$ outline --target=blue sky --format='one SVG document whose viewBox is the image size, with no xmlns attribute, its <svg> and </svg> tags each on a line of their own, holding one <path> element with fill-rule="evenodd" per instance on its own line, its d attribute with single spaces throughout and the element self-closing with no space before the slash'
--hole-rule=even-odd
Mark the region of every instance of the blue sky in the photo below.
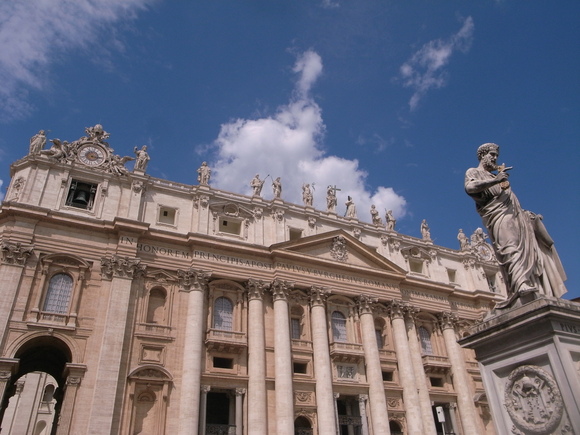
<svg viewBox="0 0 580 435">
<path fill-rule="evenodd" d="M 283 200 L 300 203 L 302 182 L 315 182 L 315 206 L 324 210 L 325 185 L 335 184 L 340 188 L 338 213 L 343 213 L 347 194 L 354 198 L 360 220 L 370 222 L 369 205 L 394 209 L 399 232 L 418 237 L 421 220 L 427 219 L 435 243 L 456 249 L 458 228 L 470 234 L 482 224 L 473 203 L 463 190 L 464 170 L 477 165 L 476 150 L 481 143 L 494 142 L 501 146 L 500 162 L 513 166 L 510 181 L 524 208 L 542 214 L 568 273 L 568 298 L 580 296 L 579 240 L 579 194 L 580 80 L 579 31 L 580 1 L 394 1 L 378 0 L 254 1 L 232 0 L 193 1 L 115 0 L 23 0 L 0 3 L 0 179 L 8 185 L 10 163 L 26 154 L 30 137 L 41 129 L 50 130 L 48 137 L 72 141 L 84 135 L 84 128 L 100 122 L 111 135 L 109 143 L 120 155 L 132 155 L 133 146 L 148 145 L 150 154 L 149 175 L 196 185 L 196 171 L 203 160 L 213 168 L 212 186 L 241 193 L 250 193 L 249 182 L 255 173 L 283 178 Z M 263 197 L 273 197 L 268 182 Z"/>
</svg>

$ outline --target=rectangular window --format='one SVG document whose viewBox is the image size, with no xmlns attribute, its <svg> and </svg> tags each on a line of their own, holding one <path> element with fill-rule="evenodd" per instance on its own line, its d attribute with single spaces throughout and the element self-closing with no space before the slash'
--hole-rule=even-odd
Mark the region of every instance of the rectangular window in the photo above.
<svg viewBox="0 0 580 435">
<path fill-rule="evenodd" d="M 495 274 L 486 274 L 486 277 L 487 281 L 490 291 L 495 293 L 497 290 L 495 279 Z"/>
<path fill-rule="evenodd" d="M 307 374 L 308 363 L 295 362 L 293 364 L 293 372 L 296 374 Z"/>
<path fill-rule="evenodd" d="M 159 207 L 159 211 L 158 222 L 166 224 L 173 225 L 175 224 L 176 213 L 176 209 L 167 207 Z"/>
<path fill-rule="evenodd" d="M 436 377 L 429 377 L 432 388 L 433 387 L 443 388 L 444 386 L 444 382 L 442 378 Z"/>
<path fill-rule="evenodd" d="M 302 230 L 300 229 L 289 228 L 289 238 L 291 241 L 300 239 L 302 236 Z"/>
<path fill-rule="evenodd" d="M 228 219 L 220 218 L 219 225 L 219 231 L 223 233 L 233 234 L 236 235 L 240 235 L 241 231 L 241 222 L 233 220 Z"/>
<path fill-rule="evenodd" d="M 97 190 L 98 184 L 87 183 L 73 179 L 71 183 L 65 204 L 67 206 L 88 210 L 92 210 Z"/>
<path fill-rule="evenodd" d="M 449 281 L 449 283 L 456 283 L 456 270 L 452 269 L 447 269 L 447 273 Z"/>
<path fill-rule="evenodd" d="M 419 273 L 422 274 L 423 272 L 423 261 L 409 260 L 410 267 L 410 271 L 415 273 Z"/>
<path fill-rule="evenodd" d="M 393 380 L 393 372 L 391 371 L 382 371 L 382 377 L 383 381 L 390 382 L 394 381 Z"/>
<path fill-rule="evenodd" d="M 233 359 L 229 358 L 218 357 L 214 357 L 213 360 L 213 368 L 232 369 L 233 367 Z"/>
<path fill-rule="evenodd" d="M 299 318 L 291 318 L 291 338 L 297 340 L 301 339 L 301 322 Z"/>
</svg>

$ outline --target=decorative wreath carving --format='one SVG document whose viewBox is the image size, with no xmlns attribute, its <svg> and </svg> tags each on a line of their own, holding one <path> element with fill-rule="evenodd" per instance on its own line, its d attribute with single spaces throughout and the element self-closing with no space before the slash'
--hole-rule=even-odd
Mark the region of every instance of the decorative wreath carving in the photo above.
<svg viewBox="0 0 580 435">
<path fill-rule="evenodd" d="M 505 406 L 515 426 L 526 434 L 533 435 L 544 435 L 551 434 L 559 425 L 563 415 L 563 400 L 557 384 L 550 374 L 539 366 L 526 365 L 517 368 L 510 373 L 506 386 L 504 400 Z"/>
</svg>

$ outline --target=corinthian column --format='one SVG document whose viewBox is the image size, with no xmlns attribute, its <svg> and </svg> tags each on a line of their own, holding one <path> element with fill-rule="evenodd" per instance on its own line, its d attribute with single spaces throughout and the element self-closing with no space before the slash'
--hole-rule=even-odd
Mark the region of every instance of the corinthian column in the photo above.
<svg viewBox="0 0 580 435">
<path fill-rule="evenodd" d="M 399 379 L 400 383 L 403 388 L 403 399 L 404 401 L 409 435 L 423 435 L 423 431 L 422 418 L 417 385 L 414 374 L 411 353 L 409 348 L 404 317 L 406 306 L 400 301 L 393 300 L 390 306 L 391 323 L 392 323 L 394 343 L 397 358 L 399 373 Z"/>
<path fill-rule="evenodd" d="M 373 306 L 377 303 L 377 298 L 372 298 L 366 295 L 361 295 L 357 300 L 359 314 L 361 326 L 363 347 L 364 347 L 367 380 L 369 384 L 369 401 L 372 419 L 371 424 L 373 430 L 373 434 L 377 435 L 390 434 L 388 415 L 380 361 L 379 351 L 376 338 L 373 314 Z"/>
<path fill-rule="evenodd" d="M 265 352 L 264 317 L 263 298 L 264 292 L 268 286 L 261 281 L 250 279 L 247 284 L 248 296 L 248 387 L 247 395 L 248 405 L 248 435 L 267 435 L 268 430 L 267 417 L 266 369 Z"/>
<path fill-rule="evenodd" d="M 449 312 L 444 312 L 439 315 L 439 320 L 447 351 L 450 362 L 454 388 L 457 395 L 457 402 L 461 421 L 463 428 L 463 433 L 468 434 L 474 434 L 479 433 L 479 428 L 477 422 L 477 415 L 470 386 L 470 381 L 462 351 L 457 342 L 454 326 L 457 320 L 456 314 Z"/>
<path fill-rule="evenodd" d="M 423 425 L 425 435 L 436 435 L 437 433 L 431 405 L 430 395 L 422 359 L 422 350 L 418 339 L 415 322 L 416 316 L 420 309 L 409 306 L 406 311 L 405 319 L 408 337 L 409 348 L 412 359 L 414 373 L 418 390 L 419 399 Z"/>
<path fill-rule="evenodd" d="M 277 435 L 294 435 L 294 401 L 292 383 L 292 362 L 289 320 L 288 294 L 293 285 L 284 281 L 276 280 L 272 284 L 271 289 L 274 301 L 274 313 L 275 323 L 274 328 L 275 348 L 275 381 L 276 413 Z"/>
<path fill-rule="evenodd" d="M 319 434 L 336 434 L 337 430 L 337 424 L 335 416 L 335 408 L 333 392 L 331 364 L 325 303 L 328 296 L 329 292 L 320 287 L 313 286 L 310 291 L 311 319 L 314 364 L 316 384 L 316 398 Z"/>
<path fill-rule="evenodd" d="M 96 374 L 94 395 L 87 434 L 117 433 L 120 419 L 121 405 L 123 394 L 123 388 L 119 388 L 121 366 L 123 354 L 127 356 L 125 339 L 127 322 L 130 310 L 131 290 L 134 278 L 143 277 L 146 267 L 140 263 L 140 259 L 113 255 L 101 258 L 101 271 L 103 282 L 110 281 L 109 296 L 102 326 L 102 335 L 99 352 L 99 359 Z"/>
<path fill-rule="evenodd" d="M 183 348 L 182 373 L 179 418 L 179 435 L 189 435 L 198 431 L 200 413 L 201 367 L 203 344 L 203 336 L 205 327 L 204 306 L 210 273 L 190 269 L 188 270 L 178 270 L 179 283 L 182 291 L 187 292 L 187 307 L 185 337 Z"/>
</svg>

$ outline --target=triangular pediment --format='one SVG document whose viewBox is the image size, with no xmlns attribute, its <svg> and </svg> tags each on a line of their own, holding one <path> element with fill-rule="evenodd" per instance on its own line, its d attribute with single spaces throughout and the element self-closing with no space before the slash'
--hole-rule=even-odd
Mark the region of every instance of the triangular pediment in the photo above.
<svg viewBox="0 0 580 435">
<path fill-rule="evenodd" d="M 380 254 L 375 249 L 364 244 L 354 237 L 342 230 L 338 230 L 273 245 L 269 247 L 274 255 L 291 258 L 295 261 L 301 261 L 310 262 L 317 261 L 328 266 L 334 264 L 338 267 L 345 268 L 351 267 L 378 270 L 392 274 L 404 276 L 406 271 Z"/>
</svg>

